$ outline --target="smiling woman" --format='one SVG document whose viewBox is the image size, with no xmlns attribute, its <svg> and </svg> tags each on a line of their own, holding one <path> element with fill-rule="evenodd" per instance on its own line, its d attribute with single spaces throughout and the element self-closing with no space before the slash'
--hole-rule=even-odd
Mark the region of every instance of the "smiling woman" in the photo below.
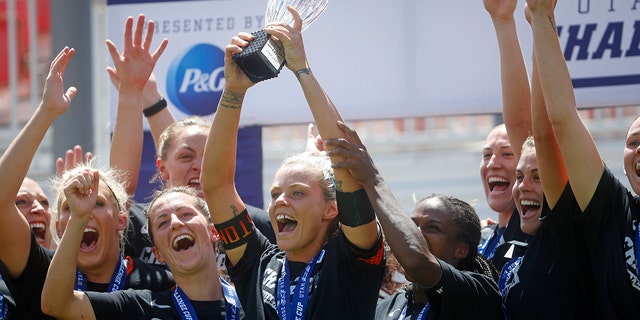
<svg viewBox="0 0 640 320">
<path fill-rule="evenodd" d="M 122 292 L 75 292 L 71 298 L 69 285 L 74 275 L 73 268 L 69 268 L 66 254 L 74 254 L 80 241 L 80 257 L 85 239 L 86 229 L 81 237 L 78 231 L 65 236 L 51 266 L 43 292 L 43 309 L 61 318 L 78 319 L 146 319 L 154 317 L 165 319 L 242 319 L 243 315 L 234 288 L 218 275 L 214 242 L 218 240 L 205 202 L 199 196 L 195 189 L 183 186 L 160 190 L 150 204 L 148 214 L 149 232 L 154 244 L 153 250 L 158 259 L 172 270 L 176 282 L 175 286 L 161 291 L 143 290 L 129 290 Z M 90 196 L 95 193 L 109 193 L 94 182 L 89 174 L 78 178 L 66 188 L 65 193 L 71 196 L 69 201 L 72 214 L 69 223 L 78 225 L 77 220 L 83 219 L 82 208 L 73 194 Z M 60 286 L 67 287 L 58 292 Z M 61 296 L 65 299 L 60 300 L 55 298 Z M 56 304 L 63 304 L 61 308 Z"/>
<path fill-rule="evenodd" d="M 246 206 L 235 188 L 236 152 L 240 116 L 245 93 L 253 84 L 233 61 L 233 56 L 241 52 L 254 37 L 246 33 L 239 33 L 225 49 L 225 86 L 206 144 L 200 182 L 217 228 L 223 230 L 230 228 L 239 231 L 238 241 L 222 238 L 227 254 L 230 274 L 248 319 L 288 319 L 294 314 L 306 319 L 328 319 L 333 318 L 372 319 L 385 266 L 384 249 L 373 211 L 364 191 L 346 169 L 333 170 L 328 156 L 305 153 L 287 159 L 275 174 L 270 190 L 269 216 L 276 233 L 277 246 L 272 244 L 256 229 L 248 218 Z M 322 138 L 340 137 L 342 133 L 336 126 L 341 117 L 309 68 L 301 38 L 301 19 L 295 9 L 288 7 L 294 18 L 293 27 L 281 22 L 267 25 L 266 31 L 283 42 L 288 68 L 297 76 Z"/>
<path fill-rule="evenodd" d="M 30 178 L 25 177 L 16 196 L 15 205 L 25 217 L 39 244 L 46 248 L 53 249 L 57 246 L 51 228 L 51 218 L 50 203 L 48 198 L 38 183 Z"/>
</svg>

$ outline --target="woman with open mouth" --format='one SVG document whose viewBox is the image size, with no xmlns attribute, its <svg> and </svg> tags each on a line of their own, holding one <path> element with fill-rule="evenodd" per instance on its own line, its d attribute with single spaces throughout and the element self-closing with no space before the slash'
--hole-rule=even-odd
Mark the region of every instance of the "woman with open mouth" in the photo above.
<svg viewBox="0 0 640 320">
<path fill-rule="evenodd" d="M 372 319 L 385 266 L 384 251 L 381 235 L 372 208 L 362 188 L 345 169 L 332 170 L 327 155 L 300 154 L 287 159 L 276 173 L 271 188 L 271 200 L 268 211 L 276 236 L 277 246 L 269 243 L 254 227 L 234 186 L 234 175 L 236 163 L 237 134 L 243 100 L 246 92 L 253 84 L 231 58 L 242 51 L 254 37 L 249 33 L 239 33 L 225 49 L 225 87 L 207 141 L 200 181 L 215 224 L 227 253 L 229 271 L 248 319 L 255 319 Z M 336 123 L 341 117 L 309 68 L 301 36 L 302 21 L 295 9 L 288 7 L 295 20 L 292 26 L 281 23 L 268 24 L 265 31 L 283 43 L 288 68 L 298 78 L 322 138 L 343 136 Z"/>
<path fill-rule="evenodd" d="M 71 216 L 68 223 L 76 226 L 65 234 L 54 257 L 42 293 L 43 311 L 59 319 L 224 319 L 243 319 L 240 303 L 234 288 L 219 276 L 214 245 L 218 240 L 206 203 L 193 188 L 185 186 L 169 188 L 158 192 L 150 204 L 148 212 L 149 224 L 149 234 L 154 244 L 154 253 L 162 263 L 166 263 L 175 278 L 176 287 L 156 292 L 149 290 L 130 290 L 114 292 L 81 292 L 73 289 L 76 259 L 81 256 L 85 236 L 80 231 L 90 223 L 90 211 L 93 203 L 103 189 L 96 181 L 99 173 L 94 170 L 85 170 L 78 173 L 66 186 L 65 190 L 71 210 Z"/>
<path fill-rule="evenodd" d="M 0 257 L 6 268 L 6 280 L 15 300 L 15 316 L 25 319 L 39 319 L 45 317 L 41 310 L 41 292 L 53 252 L 38 243 L 30 226 L 14 202 L 19 187 L 44 136 L 56 117 L 67 111 L 77 90 L 74 86 L 65 90 L 63 81 L 64 71 L 75 53 L 75 49 L 63 48 L 52 61 L 45 85 L 42 101 L 28 122 L 0 160 L 0 176 L 4 178 L 3 196 L 8 197 L 0 210 L 1 227 L 0 246 Z M 86 227 L 75 231 L 81 234 L 76 282 L 76 289 L 81 290 L 110 291 L 131 288 L 146 288 L 161 290 L 169 288 L 174 284 L 171 274 L 165 269 L 147 265 L 134 258 L 123 257 L 121 250 L 121 235 L 127 222 L 125 210 L 128 198 L 123 185 L 109 171 L 103 171 L 99 178 L 102 189 L 97 201 L 92 205 L 96 215 L 92 214 Z M 65 197 L 61 196 L 56 201 L 55 207 L 60 218 L 55 220 L 60 237 L 66 232 L 68 208 Z M 132 40 L 133 18 L 128 18 L 126 26 L 130 42 L 141 43 L 142 32 L 137 33 L 136 38 Z M 147 48 L 134 47 L 130 44 L 127 53 L 138 50 L 139 56 L 153 59 Z M 145 78 L 140 72 L 145 82 L 166 43 L 162 43 Z M 64 183 L 82 167 L 69 171 L 60 181 Z M 144 16 L 139 16 L 136 29 L 144 29 Z M 154 24 L 150 22 L 148 32 L 152 36 Z"/>
<path fill-rule="evenodd" d="M 568 167 L 564 165 L 555 134 L 548 116 L 540 81 L 540 64 L 546 63 L 546 57 L 534 54 L 530 89 L 522 55 L 516 34 L 514 12 L 517 2 L 512 0 L 485 0 L 484 4 L 491 15 L 499 41 L 503 90 L 503 115 L 510 137 L 528 137 L 523 141 L 513 141 L 520 144 L 516 155 L 519 159 L 516 169 L 516 180 L 512 191 L 520 221 L 521 230 L 532 237 L 523 256 L 510 261 L 502 268 L 498 286 L 502 296 L 506 319 L 540 319 L 550 317 L 569 319 L 593 319 L 593 304 L 584 304 L 592 298 L 593 286 L 591 270 L 579 223 L 579 211 L 567 174 Z M 516 103 L 514 97 L 529 93 L 530 100 Z"/>
<path fill-rule="evenodd" d="M 629 127 L 625 138 L 624 161 L 624 170 L 635 195 L 607 168 L 589 131 L 579 114 L 570 73 L 558 39 L 556 17 L 554 12 L 556 1 L 550 0 L 526 1 L 530 10 L 535 56 L 544 58 L 544 64 L 541 59 L 538 64 L 541 85 L 547 107 L 548 116 L 558 141 L 559 148 L 580 212 L 581 234 L 577 234 L 588 252 L 593 284 L 590 301 L 594 301 L 591 319 L 636 319 L 640 313 L 639 261 L 640 257 L 640 211 L 637 204 L 640 187 L 636 170 L 640 152 L 640 121 L 637 117 Z"/>
</svg>

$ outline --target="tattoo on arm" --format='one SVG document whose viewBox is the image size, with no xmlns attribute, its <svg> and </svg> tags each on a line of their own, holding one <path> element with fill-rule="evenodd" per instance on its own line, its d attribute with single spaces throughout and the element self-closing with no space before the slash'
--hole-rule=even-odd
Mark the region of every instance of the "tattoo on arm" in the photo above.
<svg viewBox="0 0 640 320">
<path fill-rule="evenodd" d="M 554 20 L 552 16 L 548 16 L 548 19 L 551 26 L 554 30 L 556 30 L 556 26 Z"/>
<path fill-rule="evenodd" d="M 242 107 L 243 100 L 244 98 L 244 94 L 240 94 L 232 92 L 227 91 L 223 91 L 223 94 L 220 100 L 220 106 L 226 108 L 234 109 L 238 109 Z"/>
<path fill-rule="evenodd" d="M 235 205 L 231 205 L 231 207 L 232 213 L 234 217 L 238 216 L 239 212 L 238 213 L 238 209 Z"/>
<path fill-rule="evenodd" d="M 311 72 L 310 68 L 305 68 L 297 70 L 294 72 L 297 79 L 300 80 L 301 73 L 302 74 L 311 74 Z"/>
</svg>

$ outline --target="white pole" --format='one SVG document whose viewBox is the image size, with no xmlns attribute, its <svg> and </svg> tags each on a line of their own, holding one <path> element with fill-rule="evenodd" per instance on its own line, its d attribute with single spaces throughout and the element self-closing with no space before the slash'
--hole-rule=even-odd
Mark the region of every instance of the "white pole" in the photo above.
<svg viewBox="0 0 640 320">
<path fill-rule="evenodd" d="M 29 43 L 29 66 L 30 88 L 30 106 L 34 112 L 39 102 L 40 90 L 38 84 L 40 80 L 38 66 L 39 59 L 38 36 L 38 20 L 36 8 L 37 5 L 35 0 L 28 0 L 28 17 Z"/>
</svg>

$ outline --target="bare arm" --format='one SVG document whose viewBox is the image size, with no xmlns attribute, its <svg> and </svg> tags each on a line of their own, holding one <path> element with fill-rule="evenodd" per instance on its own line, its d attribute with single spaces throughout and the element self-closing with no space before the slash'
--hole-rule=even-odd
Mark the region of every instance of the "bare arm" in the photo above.
<svg viewBox="0 0 640 320">
<path fill-rule="evenodd" d="M 26 176 L 33 158 L 44 136 L 57 116 L 67 111 L 77 90 L 74 86 L 64 91 L 63 75 L 71 58 L 75 53 L 74 49 L 65 48 L 58 53 L 51 63 L 49 73 L 47 77 L 41 103 L 27 123 L 4 153 L 0 159 L 0 180 L 3 184 L 0 190 L 0 257 L 12 278 L 21 275 L 26 265 L 31 241 L 31 231 L 26 219 L 15 205 L 15 199 L 23 180 Z"/>
<path fill-rule="evenodd" d="M 500 56 L 500 63 L 503 104 L 502 108 L 504 121 L 512 148 L 518 158 L 524 142 L 532 130 L 530 107 L 531 103 L 529 83 L 525 64 L 518 38 L 514 16 L 517 0 L 483 0 L 485 8 L 491 17 L 498 41 Z"/>
<path fill-rule="evenodd" d="M 538 163 L 540 177 L 546 200 L 550 208 L 554 208 L 568 182 L 568 178 L 567 173 L 560 149 L 551 124 L 549 120 L 537 68 L 538 63 L 534 53 L 533 57 L 532 80 L 532 107 L 531 112 L 533 127 L 533 134 L 536 147 L 536 156 Z M 530 20 L 530 11 L 526 8 L 527 21 Z"/>
<path fill-rule="evenodd" d="M 64 234 L 51 262 L 42 291 L 41 306 L 44 313 L 60 319 L 96 319 L 89 298 L 82 292 L 74 291 L 74 287 L 77 264 L 77 256 L 81 243 L 85 227 L 91 217 L 92 210 L 96 202 L 99 189 L 99 176 L 97 170 L 85 170 L 69 181 L 64 190 L 68 206 L 71 213 Z"/>
<path fill-rule="evenodd" d="M 154 142 L 154 146 L 157 146 L 160 136 L 165 129 L 176 121 L 175 117 L 168 108 L 164 108 L 152 116 L 147 117 L 147 119 Z M 142 102 L 143 110 L 158 103 L 163 97 L 157 87 L 156 79 L 153 73 L 152 73 L 144 86 L 142 94 Z M 115 69 L 108 67 L 107 72 L 114 86 L 118 89 L 120 85 L 120 80 Z"/>
<path fill-rule="evenodd" d="M 407 276 L 413 281 L 424 287 L 431 287 L 439 281 L 442 271 L 441 267 L 435 256 L 430 252 L 427 242 L 418 227 L 404 211 L 378 170 L 366 149 L 355 132 L 340 122 L 340 126 L 347 135 L 347 139 L 332 139 L 326 140 L 327 147 L 331 147 L 329 154 L 338 155 L 344 160 L 333 163 L 333 167 L 349 170 L 357 181 L 363 185 L 381 226 L 386 240 L 397 259 L 404 269 Z"/>
<path fill-rule="evenodd" d="M 337 121 L 342 121 L 340 114 L 311 71 L 307 60 L 301 33 L 302 20 L 299 15 L 293 8 L 289 7 L 289 11 L 294 17 L 293 26 L 280 23 L 268 24 L 266 31 L 283 42 L 288 69 L 294 72 L 299 81 L 321 137 L 324 140 L 333 138 L 344 137 L 344 133 L 336 126 Z M 341 224 L 341 228 L 350 242 L 361 248 L 371 248 L 376 242 L 378 238 L 378 228 L 375 220 L 357 227 L 349 227 Z M 334 175 L 336 190 L 344 192 L 352 192 L 363 188 L 351 175 L 347 169 L 335 168 Z M 332 162 L 341 160 L 332 156 Z"/>
<path fill-rule="evenodd" d="M 110 165 L 127 173 L 128 188 L 127 192 L 132 195 L 135 191 L 142 155 L 143 136 L 142 115 L 142 95 L 143 89 L 157 61 L 166 47 L 167 39 L 163 40 L 154 53 L 149 52 L 152 40 L 155 22 L 149 21 L 146 37 L 143 38 L 144 24 L 144 15 L 139 15 L 135 31 L 133 31 L 133 18 L 128 18 L 125 26 L 124 49 L 121 55 L 113 42 L 107 39 L 107 45 L 118 74 L 119 81 L 118 109 L 110 151 Z"/>
<path fill-rule="evenodd" d="M 541 86 L 549 119 L 551 123 L 567 170 L 567 174 L 580 208 L 584 210 L 590 201 L 594 193 L 601 176 L 604 166 L 596 145 L 588 130 L 582 121 L 577 110 L 571 79 L 558 39 L 554 12 L 555 0 L 528 0 L 527 4 L 531 12 L 531 20 L 534 42 L 534 49 Z"/>
<path fill-rule="evenodd" d="M 225 48 L 225 87 L 216 112 L 206 143 L 202 164 L 200 182 L 214 222 L 218 224 L 225 222 L 235 217 L 245 209 L 245 205 L 238 194 L 234 183 L 236 160 L 238 131 L 242 104 L 246 92 L 253 84 L 232 60 L 232 56 L 238 53 L 254 38 L 251 34 L 242 33 L 232 39 L 232 43 Z M 237 263 L 246 249 L 246 244 L 237 248 L 225 251 L 231 264 Z"/>
</svg>

